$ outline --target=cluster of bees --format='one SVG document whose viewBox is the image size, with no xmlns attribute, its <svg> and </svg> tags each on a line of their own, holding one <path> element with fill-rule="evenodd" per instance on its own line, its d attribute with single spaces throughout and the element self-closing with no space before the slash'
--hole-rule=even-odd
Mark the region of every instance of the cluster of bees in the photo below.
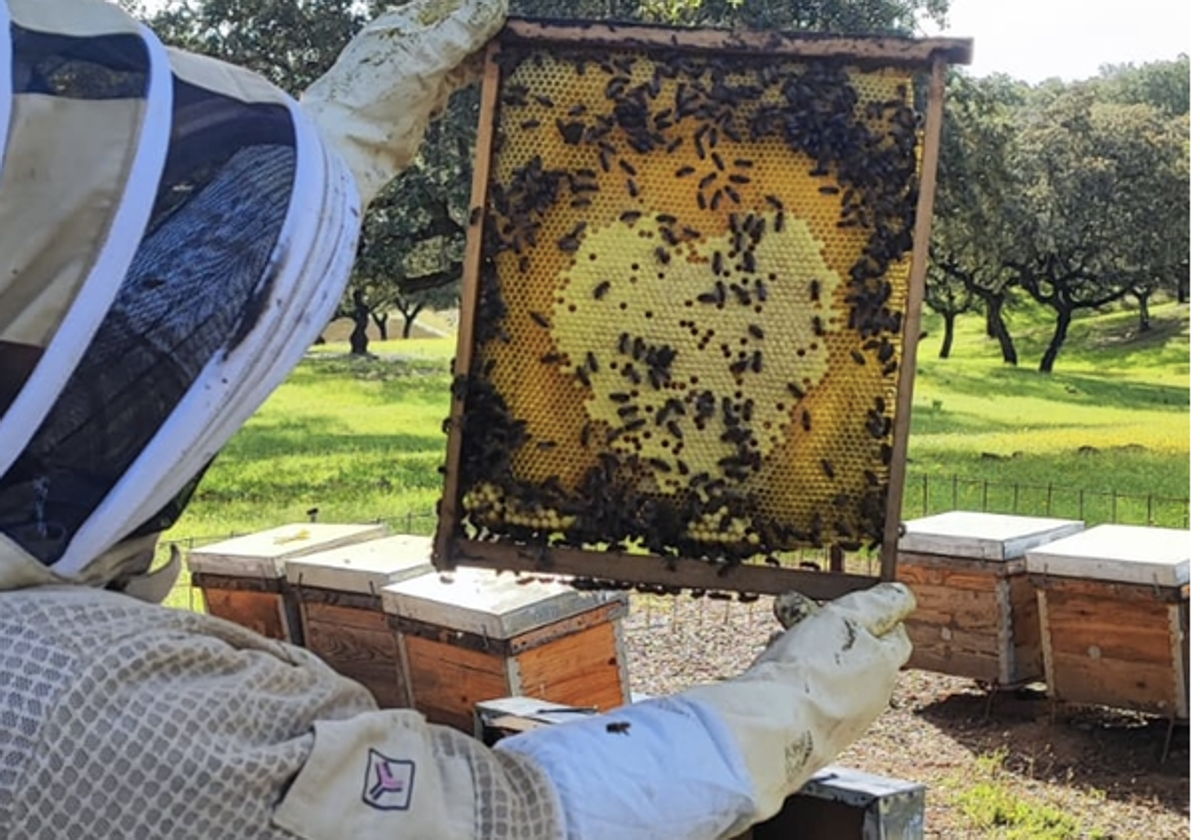
<svg viewBox="0 0 1200 840">
<path fill-rule="evenodd" d="M 644 48 L 603 52 L 565 48 L 502 51 L 486 204 L 477 213 L 484 235 L 470 372 L 454 383 L 463 406 L 457 474 L 463 533 L 472 538 L 740 562 L 808 546 L 873 547 L 882 541 L 916 199 L 920 134 L 910 70 L 778 57 L 713 55 Z"/>
</svg>

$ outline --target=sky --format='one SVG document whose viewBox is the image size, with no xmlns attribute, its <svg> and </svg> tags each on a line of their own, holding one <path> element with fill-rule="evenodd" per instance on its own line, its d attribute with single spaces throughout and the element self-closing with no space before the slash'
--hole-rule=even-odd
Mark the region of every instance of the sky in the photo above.
<svg viewBox="0 0 1200 840">
<path fill-rule="evenodd" d="M 1067 81 L 1095 76 L 1102 64 L 1135 63 L 1173 59 L 1181 53 L 1190 54 L 1189 0 L 950 0 L 950 28 L 939 34 L 932 26 L 924 33 L 974 38 L 974 58 L 969 70 L 975 76 L 999 71 L 1033 84 L 1055 76 Z"/>
</svg>

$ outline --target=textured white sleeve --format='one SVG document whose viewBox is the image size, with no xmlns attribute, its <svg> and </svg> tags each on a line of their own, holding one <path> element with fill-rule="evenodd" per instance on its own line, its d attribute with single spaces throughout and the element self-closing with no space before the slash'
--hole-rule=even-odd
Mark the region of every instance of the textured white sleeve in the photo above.
<svg viewBox="0 0 1200 840">
<path fill-rule="evenodd" d="M 883 584 L 822 606 L 781 636 L 745 673 L 725 682 L 699 686 L 674 697 L 636 704 L 585 721 L 536 730 L 501 742 L 497 749 L 526 755 L 544 769 L 559 796 L 571 840 L 716 840 L 734 836 L 777 813 L 785 799 L 865 731 L 886 706 L 897 676 L 912 649 L 899 621 L 916 606 L 910 591 L 898 584 Z"/>
<path fill-rule="evenodd" d="M 507 14 L 508 0 L 417 0 L 401 8 L 384 14 L 356 35 L 329 71 L 305 91 L 300 100 L 327 140 L 336 146 L 355 175 L 364 206 L 383 187 L 407 167 L 417 153 L 430 119 L 443 109 L 451 92 L 469 79 L 470 59 L 501 28 Z"/>
<path fill-rule="evenodd" d="M 754 813 L 754 789 L 736 742 L 725 723 L 707 706 L 677 697 L 644 701 L 589 719 L 537 730 L 500 741 L 495 750 L 527 756 L 545 770 L 560 798 L 570 840 L 714 840 Z"/>
<path fill-rule="evenodd" d="M 560 840 L 564 835 L 556 798 L 542 771 L 521 756 L 495 753 L 463 734 L 428 724 L 415 711 L 377 710 L 364 688 L 337 675 L 310 653 L 266 639 L 238 626 L 202 615 L 145 604 L 118 594 L 80 587 L 35 587 L 0 594 L 0 791 L 0 837 L 28 840 L 159 838 L 206 840 L 221 837 L 262 840 Z"/>
</svg>

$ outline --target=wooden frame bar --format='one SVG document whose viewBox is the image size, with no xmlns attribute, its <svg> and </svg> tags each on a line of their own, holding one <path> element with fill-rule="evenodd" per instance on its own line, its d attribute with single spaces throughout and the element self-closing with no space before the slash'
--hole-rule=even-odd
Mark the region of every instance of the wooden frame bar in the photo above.
<svg viewBox="0 0 1200 840">
<path fill-rule="evenodd" d="M 705 560 L 607 552 L 602 555 L 598 552 L 562 547 L 525 546 L 460 539 L 454 543 L 455 557 L 466 565 L 501 570 L 572 575 L 588 578 L 597 576 L 597 561 L 601 556 L 621 565 L 621 581 L 630 584 L 648 584 L 683 589 L 727 590 L 750 593 L 777 594 L 798 589 L 812 597 L 823 600 L 869 587 L 879 581 L 872 576 L 742 564 L 722 567 Z"/>
<path fill-rule="evenodd" d="M 774 54 L 794 58 L 851 59 L 861 61 L 877 61 L 893 65 L 927 65 L 936 59 L 951 63 L 970 63 L 973 43 L 970 39 L 935 38 L 915 39 L 875 36 L 832 36 L 814 33 L 765 31 L 685 30 L 661 25 L 546 20 L 511 17 L 500 40 L 514 42 L 569 42 L 581 46 L 604 46 L 614 48 L 670 47 L 685 50 Z"/>
<path fill-rule="evenodd" d="M 474 343 L 474 332 L 480 283 L 479 275 L 483 248 L 483 208 L 486 203 L 490 167 L 476 165 L 474 170 L 471 197 L 471 216 L 464 253 L 461 304 L 454 372 L 457 381 L 469 373 Z M 447 467 L 442 497 L 438 506 L 438 526 L 433 545 L 432 561 L 437 569 L 452 569 L 455 565 L 451 547 L 462 515 L 457 468 L 460 462 L 462 445 L 461 429 L 464 411 L 464 396 L 453 388 L 446 461 Z M 477 138 L 477 149 L 491 149 L 495 128 L 495 110 L 500 84 L 500 68 L 495 60 L 500 44 L 494 40 L 486 50 Z"/>
<path fill-rule="evenodd" d="M 895 567 L 906 472 L 908 439 L 911 423 L 911 405 L 917 366 L 917 337 L 919 333 L 931 232 L 937 161 L 940 142 L 945 85 L 946 65 L 945 60 L 935 60 L 932 70 L 923 141 L 918 203 L 913 234 L 913 252 L 909 275 L 908 297 L 903 333 L 905 340 L 898 386 L 893 449 L 886 506 L 884 541 L 881 553 L 881 576 L 887 580 L 895 579 Z"/>
<path fill-rule="evenodd" d="M 969 62 L 972 41 L 959 39 L 906 39 L 868 36 L 838 37 L 800 33 L 681 30 L 668 27 L 512 19 L 487 51 L 477 141 L 480 156 L 472 183 L 471 216 L 464 259 L 462 307 L 454 372 L 458 382 L 471 372 L 483 253 L 483 227 L 491 175 L 489 159 L 494 140 L 502 71 L 499 57 L 502 50 L 541 45 L 673 50 L 857 62 L 861 65 L 930 69 L 931 79 L 921 145 L 917 204 L 902 334 L 902 355 L 898 372 L 893 445 L 890 463 L 878 576 L 845 574 L 835 562 L 828 573 L 752 564 L 727 565 L 699 559 L 652 556 L 470 539 L 461 534 L 462 509 L 459 475 L 463 445 L 464 394 L 454 389 L 447 454 L 447 471 L 432 559 L 436 568 L 449 571 L 459 564 L 495 569 L 573 575 L 612 584 L 657 585 L 673 591 L 692 589 L 774 594 L 795 589 L 824 600 L 894 578 L 917 347 L 930 232 L 947 63 Z"/>
</svg>

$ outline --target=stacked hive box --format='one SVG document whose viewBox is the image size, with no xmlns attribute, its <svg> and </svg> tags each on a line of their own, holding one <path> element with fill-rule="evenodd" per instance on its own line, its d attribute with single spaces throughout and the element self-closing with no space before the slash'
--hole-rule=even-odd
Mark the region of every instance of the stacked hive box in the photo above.
<svg viewBox="0 0 1200 840">
<path fill-rule="evenodd" d="M 998 687 L 1010 687 L 1041 678 L 1042 668 L 1036 594 L 1026 574 L 1025 554 L 1031 548 L 1082 530 L 1083 522 L 968 512 L 951 512 L 909 522 L 899 542 L 897 578 L 911 587 L 918 600 L 917 612 L 905 623 L 914 646 L 910 666 L 979 680 Z"/>
<path fill-rule="evenodd" d="M 399 638 L 391 631 L 381 607 L 381 592 L 385 586 L 432 572 L 430 538 L 407 535 L 397 535 L 325 551 L 286 561 L 286 579 L 298 596 L 305 646 L 323 658 L 333 669 L 367 686 L 381 707 L 408 707 L 412 703 L 398 664 L 401 658 Z"/>
<path fill-rule="evenodd" d="M 498 697 L 521 695 L 567 704 L 608 709 L 628 702 L 629 694 L 619 621 L 627 612 L 628 597 L 612 593 L 581 593 L 567 586 L 472 569 L 460 569 L 453 575 L 425 575 L 383 589 L 383 607 L 398 638 L 403 658 L 403 675 L 415 707 L 433 722 L 447 724 L 469 733 L 474 731 L 474 704 Z"/>
<path fill-rule="evenodd" d="M 1106 705 L 1182 719 L 1188 718 L 1189 670 L 1189 531 L 1106 524 L 1043 546 L 1027 554 L 1029 573 L 1037 591 L 1046 679 L 1053 698 L 1069 702 Z"/>
<path fill-rule="evenodd" d="M 303 636 L 297 601 L 284 578 L 286 561 L 325 550 L 381 537 L 387 532 L 385 525 L 355 525 L 306 523 L 287 525 L 214 544 L 191 552 L 188 559 L 192 584 L 201 589 L 208 613 L 245 626 L 267 637 L 303 645 Z"/>
</svg>

